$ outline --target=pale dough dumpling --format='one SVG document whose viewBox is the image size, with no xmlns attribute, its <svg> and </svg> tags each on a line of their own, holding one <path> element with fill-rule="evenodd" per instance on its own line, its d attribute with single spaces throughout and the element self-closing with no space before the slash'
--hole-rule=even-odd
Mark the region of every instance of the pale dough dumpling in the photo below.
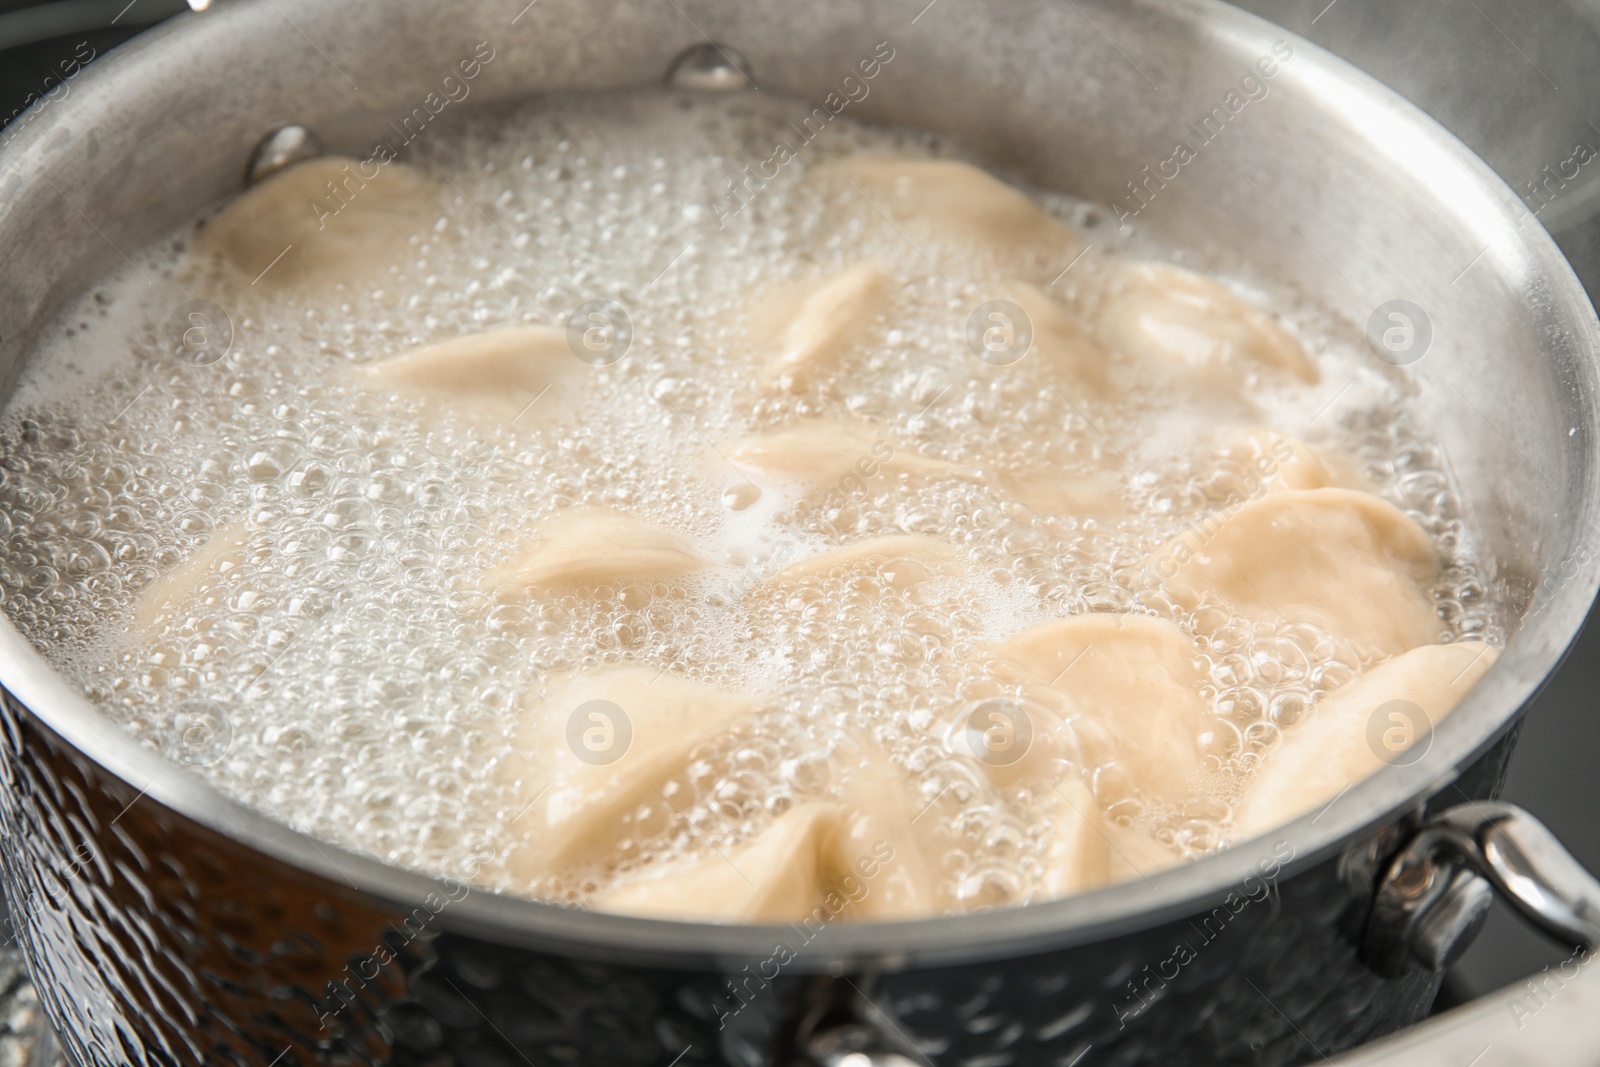
<svg viewBox="0 0 1600 1067">
<path fill-rule="evenodd" d="M 1127 512 L 1121 480 L 1111 471 L 1066 472 L 1056 468 L 1047 468 L 1018 474 L 1006 473 L 998 475 L 995 479 L 1005 494 L 1039 513 L 1066 516 L 1089 516 L 1113 520 L 1123 517 Z"/>
<path fill-rule="evenodd" d="M 1108 821 L 1107 828 L 1110 849 L 1109 866 L 1109 883 L 1113 884 L 1140 879 L 1147 879 L 1162 871 L 1180 865 L 1182 857 L 1147 833 L 1135 827 L 1124 827 Z"/>
<path fill-rule="evenodd" d="M 1049 799 L 1053 801 L 1049 835 L 1042 859 L 1040 894 L 1046 900 L 1094 890 L 1110 882 L 1110 842 L 1099 807 L 1088 786 L 1081 780 L 1073 779 L 1057 786 Z"/>
<path fill-rule="evenodd" d="M 810 419 L 734 442 L 720 449 L 737 467 L 747 466 L 822 488 L 835 488 L 846 478 L 859 479 L 865 484 L 878 477 L 900 475 L 977 477 L 976 471 L 919 454 L 866 424 L 828 419 Z"/>
<path fill-rule="evenodd" d="M 209 589 L 246 562 L 251 556 L 250 535 L 244 522 L 236 522 L 213 532 L 212 536 L 188 559 L 163 573 L 143 591 L 134 613 L 133 627 L 142 631 L 152 631 L 184 604 L 198 597 L 205 597 Z"/>
<path fill-rule="evenodd" d="M 869 261 L 856 264 L 838 274 L 810 282 L 782 286 L 770 294 L 752 317 L 751 328 L 759 345 L 776 353 L 767 366 L 767 376 L 788 388 L 800 388 L 838 366 L 843 356 L 881 313 L 887 289 L 885 271 L 877 264 Z"/>
<path fill-rule="evenodd" d="M 1195 388 L 1238 394 L 1251 370 L 1275 369 L 1312 383 L 1318 379 L 1316 368 L 1302 346 L 1282 327 L 1206 276 L 1165 264 L 1137 263 L 1124 265 L 1115 273 L 1100 308 L 1096 331 L 1106 345 L 1160 377 Z"/>
<path fill-rule="evenodd" d="M 811 911 L 824 891 L 819 866 L 822 843 L 835 833 L 842 814 L 836 805 L 806 804 L 793 808 L 756 836 L 723 853 L 712 850 L 656 864 L 596 892 L 589 904 L 594 910 L 661 919 L 734 923 L 793 921 Z"/>
<path fill-rule="evenodd" d="M 553 679 L 544 693 L 525 700 L 517 738 L 518 759 L 510 768 L 529 807 L 516 819 L 527 841 L 510 859 L 514 873 L 526 879 L 600 866 L 608 861 L 627 832 L 624 818 L 642 805 L 668 803 L 658 788 L 687 765 L 691 753 L 755 709 L 758 698 L 681 679 L 671 674 L 641 667 L 623 667 L 594 672 L 570 674 Z M 622 710 L 625 726 L 601 703 L 576 729 L 580 744 L 586 744 L 589 729 L 597 730 L 597 747 L 583 759 L 573 747 L 572 717 L 584 706 L 599 700 Z"/>
<path fill-rule="evenodd" d="M 1239 508 L 1232 514 L 1185 533 L 1157 553 L 1150 566 L 1176 601 L 1191 608 L 1208 598 L 1258 620 L 1314 624 L 1339 639 L 1391 656 L 1437 639 L 1442 627 L 1425 591 L 1437 573 L 1437 559 L 1427 535 L 1405 514 L 1373 495 L 1350 490 L 1329 488 L 1272 492 Z"/>
<path fill-rule="evenodd" d="M 905 476 L 951 479 L 998 486 L 1002 493 L 1042 513 L 1116 518 L 1125 513 L 1119 480 L 1109 472 L 1070 473 L 1057 469 L 997 473 L 927 457 L 864 424 L 826 419 L 811 419 L 722 446 L 716 460 L 725 457 L 738 468 L 754 468 L 822 490 L 863 491 L 877 479 Z"/>
<path fill-rule="evenodd" d="M 1297 438 L 1267 427 L 1235 428 L 1223 434 L 1218 449 L 1221 455 L 1255 476 L 1258 481 L 1241 486 L 1246 495 L 1254 495 L 1251 491 L 1304 490 L 1332 487 L 1363 488 L 1364 479 L 1351 466 L 1326 456 Z"/>
<path fill-rule="evenodd" d="M 1087 784 L 1077 778 L 1057 786 L 1053 794 L 1054 805 L 1050 821 L 1051 833 L 1043 857 L 1039 894 L 1045 900 L 1086 892 L 1137 878 L 1148 878 L 1181 862 L 1179 855 L 1140 829 L 1118 825 L 1104 817 Z"/>
<path fill-rule="evenodd" d="M 561 513 L 507 561 L 486 574 L 479 584 L 486 592 L 507 584 L 535 591 L 580 590 L 632 579 L 661 580 L 685 576 L 707 567 L 678 536 L 638 518 L 601 508 L 576 508 Z"/>
<path fill-rule="evenodd" d="M 1003 292 L 1027 315 L 1033 338 L 1028 353 L 1023 359 L 1042 361 L 1062 378 L 1065 391 L 1072 403 L 1082 403 L 1086 397 L 1102 398 L 1108 390 L 1106 354 L 1084 324 L 1069 310 L 1039 287 L 1014 279 L 1007 282 Z"/>
<path fill-rule="evenodd" d="M 1079 238 L 1024 194 L 971 165 L 956 161 L 852 157 L 816 168 L 812 173 L 813 181 L 843 184 L 869 201 L 861 207 L 875 221 L 879 212 L 897 227 L 917 237 L 962 246 L 987 253 L 997 265 L 1021 266 L 1024 259 L 1065 266 L 1080 246 Z"/>
<path fill-rule="evenodd" d="M 1332 801 L 1343 789 L 1370 776 L 1443 720 L 1495 661 L 1499 650 L 1476 641 L 1418 647 L 1383 663 L 1318 701 L 1308 720 L 1287 729 L 1280 747 L 1268 754 L 1257 779 L 1236 810 L 1233 829 L 1238 840 L 1254 836 Z M 1410 707 L 1385 708 L 1395 701 L 1407 702 Z M 1422 721 L 1417 723 L 1413 709 L 1420 709 Z"/>
<path fill-rule="evenodd" d="M 579 376 L 587 367 L 575 357 L 568 346 L 565 332 L 554 327 L 510 327 L 429 345 L 360 369 L 370 383 L 425 397 L 462 412 L 479 413 L 510 426 L 525 428 L 557 416 L 562 410 L 559 396 L 544 395 Z"/>
<path fill-rule="evenodd" d="M 1050 798 L 1054 803 L 1050 818 L 1050 842 L 1046 846 L 1038 897 L 1053 899 L 1140 878 L 1149 878 L 1182 862 L 1182 857 L 1136 826 L 1120 825 L 1105 818 L 1085 782 L 1072 779 L 1057 786 Z"/>
<path fill-rule="evenodd" d="M 970 756 L 978 761 L 986 777 L 1003 787 L 1023 786 L 1042 791 L 1050 787 L 1057 770 L 1057 761 L 1069 755 L 1073 728 L 1051 710 L 1031 702 L 1027 704 L 1005 697 L 996 697 L 962 707 L 948 725 L 945 738 L 947 747 L 958 756 Z M 1023 744 L 1022 737 L 1025 728 L 1027 738 L 1025 747 L 1019 753 L 1015 747 Z"/>
<path fill-rule="evenodd" d="M 1078 414 L 1089 399 L 1103 400 L 1109 393 L 1105 353 L 1077 317 L 1045 291 L 1025 282 L 1010 280 L 1004 291 L 1027 315 L 1033 334 L 1026 360 L 1040 360 L 1060 381 L 1061 395 Z M 1055 467 L 1016 473 L 1002 473 L 994 479 L 1006 495 L 1043 514 L 1118 518 L 1125 514 L 1118 477 L 1109 471 L 1067 473 Z M 1003 366 L 978 373 L 1005 373 Z"/>
<path fill-rule="evenodd" d="M 596 894 L 591 905 L 599 910 L 670 919 L 730 922 L 797 922 L 826 908 L 826 920 L 838 916 L 858 921 L 908 919 L 935 912 L 935 870 L 928 858 L 929 846 L 917 830 L 908 791 L 898 771 L 876 752 L 849 773 L 838 801 L 799 804 L 758 834 L 724 853 L 708 849 L 628 875 Z"/>
<path fill-rule="evenodd" d="M 218 258 L 243 282 L 263 292 L 295 292 L 306 295 L 328 295 L 336 284 L 359 285 L 379 279 L 404 256 L 411 237 L 427 228 L 439 213 L 438 185 L 403 164 L 390 161 L 368 179 L 358 161 L 336 156 L 301 162 L 272 175 L 244 193 L 203 226 L 195 241 L 196 256 Z"/>
<path fill-rule="evenodd" d="M 862 920 L 890 920 L 918 918 L 937 911 L 938 844 L 931 835 L 932 819 L 920 820 L 921 811 L 901 772 L 877 749 L 869 748 L 864 759 L 849 772 L 840 794 L 845 814 L 828 845 L 824 866 L 834 886 L 848 888 L 847 876 L 866 885 L 865 893 L 851 908 L 851 917 Z"/>
<path fill-rule="evenodd" d="M 1052 687 L 1069 696 L 1076 709 L 1110 734 L 1120 763 L 1141 790 L 1156 798 L 1177 799 L 1187 794 L 1202 763 L 1197 740 L 1207 721 L 1208 709 L 1199 692 L 1204 680 L 1194 661 L 1193 642 L 1172 623 L 1149 616 L 1082 614 L 1034 625 L 991 647 L 993 655 L 1020 666 L 1031 681 Z"/>
<path fill-rule="evenodd" d="M 943 575 L 959 575 L 961 570 L 957 553 L 950 545 L 936 538 L 918 535 L 887 535 L 868 539 L 801 559 L 781 569 L 768 580 L 771 584 L 782 585 L 825 577 L 835 570 L 860 567 L 870 563 L 883 564 L 892 584 L 900 588 L 908 588 Z"/>
</svg>

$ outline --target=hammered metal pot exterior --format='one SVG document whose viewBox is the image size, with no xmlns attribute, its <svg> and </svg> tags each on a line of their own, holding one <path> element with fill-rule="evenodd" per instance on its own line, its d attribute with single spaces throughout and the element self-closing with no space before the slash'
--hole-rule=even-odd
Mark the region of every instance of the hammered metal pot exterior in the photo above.
<svg viewBox="0 0 1600 1067">
<path fill-rule="evenodd" d="M 1419 1020 L 1431 1004 L 1440 976 L 1422 971 L 1400 980 L 1380 980 L 1356 956 L 1381 861 L 1400 837 L 1399 820 L 1336 857 L 1222 907 L 1104 942 L 980 964 L 824 977 L 760 975 L 759 960 L 720 971 L 631 966 L 499 945 L 444 929 L 445 896 L 407 915 L 346 886 L 310 877 L 174 813 L 73 751 L 7 693 L 4 700 L 4 882 L 13 922 L 63 1040 L 84 1067 L 159 1064 L 391 1064 L 401 1067 L 494 1067 L 522 1062 L 590 1067 L 646 1067 L 669 1064 L 762 1067 L 793 1055 L 793 1035 L 821 999 L 877 1032 L 881 1040 L 943 1066 L 1293 1064 L 1340 1051 Z M 1438 799 L 1487 798 L 1497 791 L 1512 743 L 1510 735 Z"/>
</svg>

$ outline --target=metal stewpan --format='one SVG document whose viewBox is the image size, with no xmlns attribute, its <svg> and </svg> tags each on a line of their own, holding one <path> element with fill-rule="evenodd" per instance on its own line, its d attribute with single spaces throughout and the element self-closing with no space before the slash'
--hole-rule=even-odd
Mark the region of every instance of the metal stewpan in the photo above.
<svg viewBox="0 0 1600 1067">
<path fill-rule="evenodd" d="M 81 1064 L 737 1064 L 926 1061 L 941 1064 L 1297 1063 L 1330 1054 L 1418 1020 L 1495 886 L 1558 936 L 1592 942 L 1600 890 L 1525 814 L 1493 803 L 1522 709 L 1565 652 L 1600 581 L 1594 549 L 1600 475 L 1596 318 L 1566 263 L 1515 194 L 1436 124 L 1345 64 L 1255 18 L 1207 0 L 1049 0 L 739 3 L 716 0 L 486 0 L 441 12 L 432 0 L 236 0 L 205 16 L 182 16 L 95 65 L 64 98 L 42 100 L 0 154 L 0 363 L 8 385 L 53 312 L 140 246 L 238 193 L 253 149 L 274 128 L 302 122 L 334 149 L 358 155 L 483 42 L 495 49 L 464 108 L 535 91 L 655 83 L 682 52 L 716 39 L 742 51 L 762 89 L 822 101 L 856 56 L 890 41 L 897 57 L 853 115 L 957 134 L 1045 186 L 1129 210 L 1149 232 L 1309 293 L 1359 327 L 1386 301 L 1411 300 L 1431 324 L 1432 348 L 1402 373 L 1451 457 L 1471 523 L 1519 620 L 1504 655 L 1410 765 L 1389 767 L 1317 813 L 1200 863 L 1093 894 L 1023 909 L 907 923 L 797 929 L 673 924 L 566 910 L 432 880 L 309 839 L 223 798 L 200 780 L 138 748 L 2 623 L 4 891 L 46 1008 Z M 1174 177 L 1164 162 L 1210 118 L 1219 131 Z"/>
</svg>

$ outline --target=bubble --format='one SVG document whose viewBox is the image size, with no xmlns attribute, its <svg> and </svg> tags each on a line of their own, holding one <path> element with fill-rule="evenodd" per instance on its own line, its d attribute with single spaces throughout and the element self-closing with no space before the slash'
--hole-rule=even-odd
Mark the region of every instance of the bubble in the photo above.
<svg viewBox="0 0 1600 1067">
<path fill-rule="evenodd" d="M 728 45 L 709 41 L 689 47 L 673 61 L 666 79 L 668 84 L 677 88 L 707 91 L 724 91 L 741 89 L 754 86 L 748 60 L 737 50 Z"/>
</svg>

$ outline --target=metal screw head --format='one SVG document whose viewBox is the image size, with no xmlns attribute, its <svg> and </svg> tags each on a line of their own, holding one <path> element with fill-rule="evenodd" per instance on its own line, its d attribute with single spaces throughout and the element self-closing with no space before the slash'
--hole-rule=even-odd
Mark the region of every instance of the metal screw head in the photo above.
<svg viewBox="0 0 1600 1067">
<path fill-rule="evenodd" d="M 670 65 L 665 84 L 675 88 L 722 91 L 755 86 L 750 66 L 742 53 L 728 45 L 712 42 L 708 42 L 687 48 Z"/>
<path fill-rule="evenodd" d="M 306 127 L 290 124 L 272 131 L 257 146 L 251 156 L 246 172 L 246 185 L 253 185 L 294 164 L 325 155 L 324 147 L 314 133 Z"/>
</svg>

